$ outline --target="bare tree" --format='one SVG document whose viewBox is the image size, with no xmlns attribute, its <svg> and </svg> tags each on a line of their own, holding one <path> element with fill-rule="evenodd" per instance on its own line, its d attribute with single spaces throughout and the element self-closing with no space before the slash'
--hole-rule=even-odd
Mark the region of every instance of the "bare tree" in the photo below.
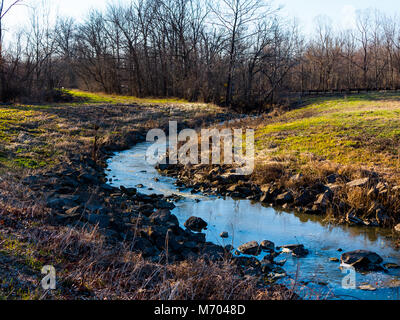
<svg viewBox="0 0 400 320">
<path fill-rule="evenodd" d="M 4 68 L 3 53 L 4 31 L 4 27 L 3 23 L 4 19 L 11 10 L 14 7 L 22 4 L 23 0 L 14 0 L 13 2 L 6 4 L 8 3 L 4 0 L 0 0 L 0 75 L 1 97 L 4 101 L 7 97 L 6 82 Z"/>
<path fill-rule="evenodd" d="M 226 95 L 225 102 L 226 106 L 231 106 L 232 100 L 233 75 L 236 61 L 240 54 L 239 49 L 240 44 L 255 33 L 258 31 L 251 27 L 253 23 L 271 15 L 274 11 L 272 8 L 271 4 L 264 1 L 254 0 L 222 0 L 216 5 L 210 5 L 211 10 L 214 14 L 217 20 L 214 24 L 218 25 L 224 29 L 226 33 L 227 42 L 228 64 L 226 87 Z"/>
</svg>

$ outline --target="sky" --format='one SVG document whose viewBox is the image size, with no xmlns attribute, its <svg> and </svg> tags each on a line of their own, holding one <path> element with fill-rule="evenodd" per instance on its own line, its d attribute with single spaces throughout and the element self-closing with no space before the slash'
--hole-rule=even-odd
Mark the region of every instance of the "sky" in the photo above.
<svg viewBox="0 0 400 320">
<path fill-rule="evenodd" d="M 291 17 L 297 17 L 300 24 L 304 27 L 304 31 L 308 33 L 312 33 L 314 29 L 316 16 L 328 16 L 334 25 L 339 25 L 344 28 L 350 28 L 355 26 L 356 22 L 356 14 L 358 10 L 370 9 L 378 9 L 382 12 L 391 15 L 397 14 L 400 16 L 400 0 L 317 0 L 275 0 L 275 2 L 284 5 L 283 12 L 284 13 Z"/>
<path fill-rule="evenodd" d="M 317 0 L 273 0 L 276 5 L 283 5 L 282 14 L 288 17 L 296 17 L 306 34 L 313 33 L 316 16 L 326 16 L 332 21 L 334 25 L 339 25 L 346 28 L 354 27 L 356 14 L 357 10 L 369 8 L 376 8 L 387 14 L 393 14 L 397 13 L 400 17 L 400 0 Z M 107 0 L 47 0 L 60 14 L 81 18 L 91 8 L 96 8 L 101 9 L 106 7 Z M 10 12 L 5 22 L 9 27 L 10 33 L 16 25 L 24 23 L 28 20 L 26 11 L 23 7 L 19 7 Z M 28 4 L 43 1 L 41 0 L 23 0 Z M 14 0 L 4 0 L 9 3 Z M 122 2 L 125 0 L 113 0 Z"/>
</svg>

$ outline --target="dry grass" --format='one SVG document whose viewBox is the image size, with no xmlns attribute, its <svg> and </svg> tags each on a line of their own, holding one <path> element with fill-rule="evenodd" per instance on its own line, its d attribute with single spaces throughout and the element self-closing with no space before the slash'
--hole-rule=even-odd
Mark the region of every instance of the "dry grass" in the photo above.
<svg viewBox="0 0 400 320">
<path fill-rule="evenodd" d="M 2 222 L 0 232 L 6 236 L 0 243 L 0 254 L 13 258 L 13 268 L 18 269 L 20 274 L 34 274 L 35 282 L 24 280 L 17 291 L 11 285 L 8 292 L 0 292 L 3 298 L 12 299 L 56 299 L 137 300 L 204 300 L 213 299 L 220 300 L 287 299 L 292 297 L 292 293 L 286 289 L 277 286 L 269 289 L 259 287 L 258 278 L 243 278 L 234 264 L 229 261 L 211 262 L 205 258 L 173 264 L 154 262 L 144 259 L 141 254 L 131 250 L 132 243 L 111 244 L 106 242 L 105 238 L 96 227 L 86 225 L 80 226 L 60 227 L 50 226 L 24 209 L 11 211 L 0 208 Z M 41 277 L 40 270 L 43 265 L 53 265 L 57 271 L 57 290 L 52 292 L 41 290 L 39 281 Z M 3 280 L 11 275 L 0 268 Z M 21 226 L 16 226 L 18 220 Z"/>
</svg>

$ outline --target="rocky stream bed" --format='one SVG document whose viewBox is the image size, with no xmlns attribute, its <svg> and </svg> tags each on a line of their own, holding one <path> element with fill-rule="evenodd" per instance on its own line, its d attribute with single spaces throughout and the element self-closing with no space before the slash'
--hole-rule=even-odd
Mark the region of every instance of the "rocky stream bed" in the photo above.
<svg viewBox="0 0 400 320">
<path fill-rule="evenodd" d="M 200 254 L 205 254 L 212 259 L 230 258 L 243 267 L 243 275 L 257 275 L 266 282 L 277 282 L 294 289 L 302 298 L 335 299 L 399 299 L 400 275 L 400 253 L 391 240 L 391 230 L 379 227 L 379 221 L 372 221 L 369 227 L 366 222 L 355 221 L 351 224 L 332 224 L 316 213 L 330 195 L 330 188 L 322 188 L 314 200 L 310 211 L 294 212 L 290 210 L 292 203 L 297 203 L 308 195 L 294 195 L 289 192 L 273 189 L 263 190 L 258 186 L 241 182 L 239 177 L 217 168 L 208 173 L 216 178 L 204 182 L 204 175 L 197 174 L 196 168 L 189 168 L 186 173 L 180 167 L 158 166 L 157 170 L 144 160 L 149 143 L 141 143 L 129 150 L 117 153 L 107 161 L 107 178 L 113 193 L 110 197 L 123 196 L 140 203 L 135 209 L 139 216 L 128 219 L 131 226 L 135 225 L 141 234 L 136 245 L 145 255 L 158 259 L 165 249 L 168 238 L 168 258 L 177 260 L 194 258 Z M 352 265 L 356 270 L 356 289 L 344 289 L 342 283 L 345 275 L 340 264 Z M 368 183 L 364 180 L 350 182 L 354 184 Z M 106 217 L 104 227 L 108 226 L 109 221 Z"/>
</svg>

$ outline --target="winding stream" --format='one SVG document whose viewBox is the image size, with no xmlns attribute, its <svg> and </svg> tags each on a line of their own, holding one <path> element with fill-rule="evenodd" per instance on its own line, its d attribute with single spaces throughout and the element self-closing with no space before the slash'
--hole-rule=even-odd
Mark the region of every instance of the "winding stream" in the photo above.
<svg viewBox="0 0 400 320">
<path fill-rule="evenodd" d="M 145 160 L 145 156 L 149 143 L 141 143 L 127 151 L 117 153 L 108 160 L 108 178 L 112 179 L 111 185 L 116 186 L 135 187 L 141 183 L 144 187 L 139 192 L 146 194 L 154 193 L 168 195 L 175 194 L 182 195 L 185 199 L 177 203 L 173 212 L 178 218 L 182 225 L 191 216 L 197 216 L 203 218 L 209 225 L 206 235 L 208 241 L 223 245 L 231 244 L 236 248 L 245 242 L 271 240 L 278 246 L 290 244 L 302 243 L 311 252 L 307 257 L 298 259 L 286 254 L 280 255 L 275 261 L 287 260 L 284 268 L 289 277 L 279 281 L 287 284 L 296 283 L 297 292 L 305 298 L 318 299 L 367 299 L 396 300 L 400 299 L 400 270 L 391 270 L 387 273 L 371 273 L 364 275 L 357 273 L 357 285 L 370 284 L 377 287 L 377 291 L 365 291 L 357 289 L 342 289 L 342 281 L 345 276 L 339 268 L 340 262 L 330 262 L 330 258 L 340 258 L 341 254 L 338 250 L 349 251 L 363 249 L 376 252 L 384 259 L 385 263 L 391 262 L 400 264 L 400 251 L 395 249 L 388 238 L 388 231 L 378 228 L 339 226 L 333 226 L 325 223 L 321 217 L 309 215 L 282 212 L 247 200 L 235 200 L 228 198 L 206 197 L 198 194 L 194 195 L 188 190 L 181 191 L 174 185 L 175 179 L 162 176 L 150 165 Z M 226 231 L 230 234 L 228 239 L 223 239 L 218 236 L 222 231 Z M 307 284 L 307 289 L 302 289 L 302 284 Z"/>
</svg>

